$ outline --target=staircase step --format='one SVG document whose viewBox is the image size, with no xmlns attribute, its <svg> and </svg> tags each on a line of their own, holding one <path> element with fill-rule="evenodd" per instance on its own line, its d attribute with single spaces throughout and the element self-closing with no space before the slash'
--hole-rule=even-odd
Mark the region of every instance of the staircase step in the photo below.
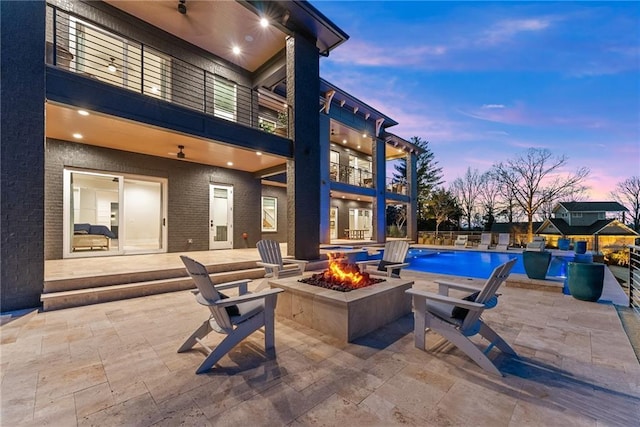
<svg viewBox="0 0 640 427">
<path fill-rule="evenodd" d="M 122 273 L 98 275 L 85 277 L 76 277 L 44 281 L 44 293 L 49 293 L 116 285 L 161 280 L 172 278 L 188 277 L 184 267 L 167 269 Z M 219 273 L 256 268 L 256 261 L 246 261 L 225 263 L 211 264 L 206 266 L 209 273 Z"/>
<path fill-rule="evenodd" d="M 196 288 L 191 278 L 187 276 L 181 277 L 172 277 L 154 280 L 77 289 L 42 293 L 41 298 L 44 311 L 54 310 L 119 300 L 139 297 L 162 293 L 178 291 Z M 258 279 L 264 277 L 264 268 L 251 268 L 247 269 L 220 272 L 211 274 L 210 277 L 215 284 L 245 279 Z M 182 269 L 183 275 L 186 270 Z"/>
</svg>

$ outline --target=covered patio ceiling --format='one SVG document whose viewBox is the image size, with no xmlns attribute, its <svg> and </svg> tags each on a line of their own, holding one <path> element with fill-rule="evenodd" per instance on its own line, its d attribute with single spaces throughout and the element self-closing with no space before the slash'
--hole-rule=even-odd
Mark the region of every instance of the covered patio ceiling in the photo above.
<svg viewBox="0 0 640 427">
<path fill-rule="evenodd" d="M 248 172 L 256 172 L 285 164 L 285 159 L 280 157 L 238 148 L 212 140 L 199 138 L 90 111 L 88 115 L 80 115 L 77 108 L 46 102 L 46 137 L 131 152 L 177 160 L 178 146 L 182 144 L 185 157 L 182 161 L 199 163 L 218 167 L 231 168 Z"/>
</svg>

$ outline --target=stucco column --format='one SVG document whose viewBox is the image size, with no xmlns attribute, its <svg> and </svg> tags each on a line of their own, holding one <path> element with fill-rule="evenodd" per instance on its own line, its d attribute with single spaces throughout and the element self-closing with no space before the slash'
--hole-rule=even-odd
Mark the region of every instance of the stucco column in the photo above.
<svg viewBox="0 0 640 427">
<path fill-rule="evenodd" d="M 44 106 L 45 98 L 45 1 L 3 1 L 1 14 L 0 73 L 2 77 L 1 105 L 2 117 L 0 130 L 1 140 L 0 254 L 1 263 L 0 274 L 1 291 L 0 308 L 1 312 L 39 306 L 44 277 L 44 190 L 45 128 Z"/>
<path fill-rule="evenodd" d="M 411 239 L 412 241 L 417 242 L 418 233 L 417 226 L 417 175 L 416 171 L 417 165 L 417 155 L 412 152 L 407 157 L 407 179 L 409 187 L 408 190 L 408 194 L 410 198 L 409 204 L 407 206 L 407 238 Z"/>
<path fill-rule="evenodd" d="M 298 259 L 319 259 L 321 195 L 321 148 L 319 142 L 319 124 L 318 101 L 320 87 L 319 74 L 319 53 L 314 41 L 309 40 L 298 33 L 288 37 L 286 43 L 286 58 L 287 100 L 289 107 L 289 134 L 294 142 L 293 159 L 287 161 L 288 237 L 288 253 Z"/>
<path fill-rule="evenodd" d="M 374 179 L 376 196 L 373 200 L 372 206 L 373 214 L 373 228 L 372 239 L 377 242 L 382 243 L 386 241 L 386 169 L 385 146 L 385 142 L 381 139 L 373 137 L 372 140 L 372 158 Z"/>
</svg>

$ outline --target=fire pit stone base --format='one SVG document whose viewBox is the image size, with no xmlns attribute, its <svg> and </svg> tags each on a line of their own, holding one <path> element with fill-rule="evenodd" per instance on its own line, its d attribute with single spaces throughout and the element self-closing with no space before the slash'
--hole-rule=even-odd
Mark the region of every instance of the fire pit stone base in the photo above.
<svg viewBox="0 0 640 427">
<path fill-rule="evenodd" d="M 411 298 L 404 292 L 412 286 L 414 282 L 401 279 L 391 279 L 363 288 L 347 292 L 336 291 L 299 282 L 300 276 L 269 281 L 270 287 L 284 288 L 285 292 L 279 295 L 276 310 L 276 316 L 289 319 L 345 342 L 350 342 L 387 324 L 411 312 Z"/>
</svg>

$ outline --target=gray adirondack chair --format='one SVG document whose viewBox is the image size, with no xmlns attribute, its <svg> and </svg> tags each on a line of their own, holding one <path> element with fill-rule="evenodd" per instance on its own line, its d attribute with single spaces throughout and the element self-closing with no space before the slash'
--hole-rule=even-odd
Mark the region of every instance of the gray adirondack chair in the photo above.
<svg viewBox="0 0 640 427">
<path fill-rule="evenodd" d="M 275 279 L 299 275 L 304 273 L 308 261 L 285 258 L 282 257 L 279 243 L 272 240 L 259 240 L 256 245 L 262 261 L 256 264 L 265 268 L 265 277 Z"/>
<path fill-rule="evenodd" d="M 481 367 L 490 373 L 502 375 L 487 355 L 495 345 L 504 353 L 517 357 L 516 353 L 503 338 L 502 338 L 482 320 L 481 316 L 484 310 L 495 307 L 497 300 L 496 291 L 509 275 L 517 259 L 513 259 L 495 268 L 481 290 L 468 285 L 445 281 L 436 281 L 439 285 L 439 294 L 413 289 L 405 291 L 413 297 L 414 315 L 414 333 L 415 347 L 425 350 L 425 332 L 431 330 L 439 334 L 466 354 Z M 449 288 L 470 291 L 477 291 L 475 298 L 461 299 L 448 296 Z M 479 334 L 491 343 L 483 352 L 469 337 Z"/>
<path fill-rule="evenodd" d="M 274 312 L 278 293 L 284 290 L 276 288 L 269 289 L 253 294 L 247 292 L 247 284 L 250 280 L 243 280 L 216 285 L 213 284 L 204 265 L 186 256 L 179 256 L 186 267 L 188 273 L 194 281 L 198 290 L 194 292 L 198 303 L 208 307 L 211 314 L 182 345 L 178 350 L 178 354 L 192 348 L 196 344 L 200 344 L 209 354 L 196 370 L 196 375 L 207 371 L 235 346 L 251 334 L 264 326 L 265 344 L 265 351 L 274 347 Z M 203 342 L 203 338 L 213 331 L 227 335 L 213 350 Z M 228 297 L 218 291 L 238 287 L 240 296 Z"/>
<path fill-rule="evenodd" d="M 399 278 L 400 276 L 401 269 L 408 266 L 409 264 L 405 262 L 409 248 L 409 244 L 407 241 L 399 240 L 394 240 L 386 242 L 382 260 L 377 260 L 361 261 L 356 263 L 362 272 L 367 272 L 371 275 L 380 276 L 384 276 L 392 278 Z"/>
</svg>

